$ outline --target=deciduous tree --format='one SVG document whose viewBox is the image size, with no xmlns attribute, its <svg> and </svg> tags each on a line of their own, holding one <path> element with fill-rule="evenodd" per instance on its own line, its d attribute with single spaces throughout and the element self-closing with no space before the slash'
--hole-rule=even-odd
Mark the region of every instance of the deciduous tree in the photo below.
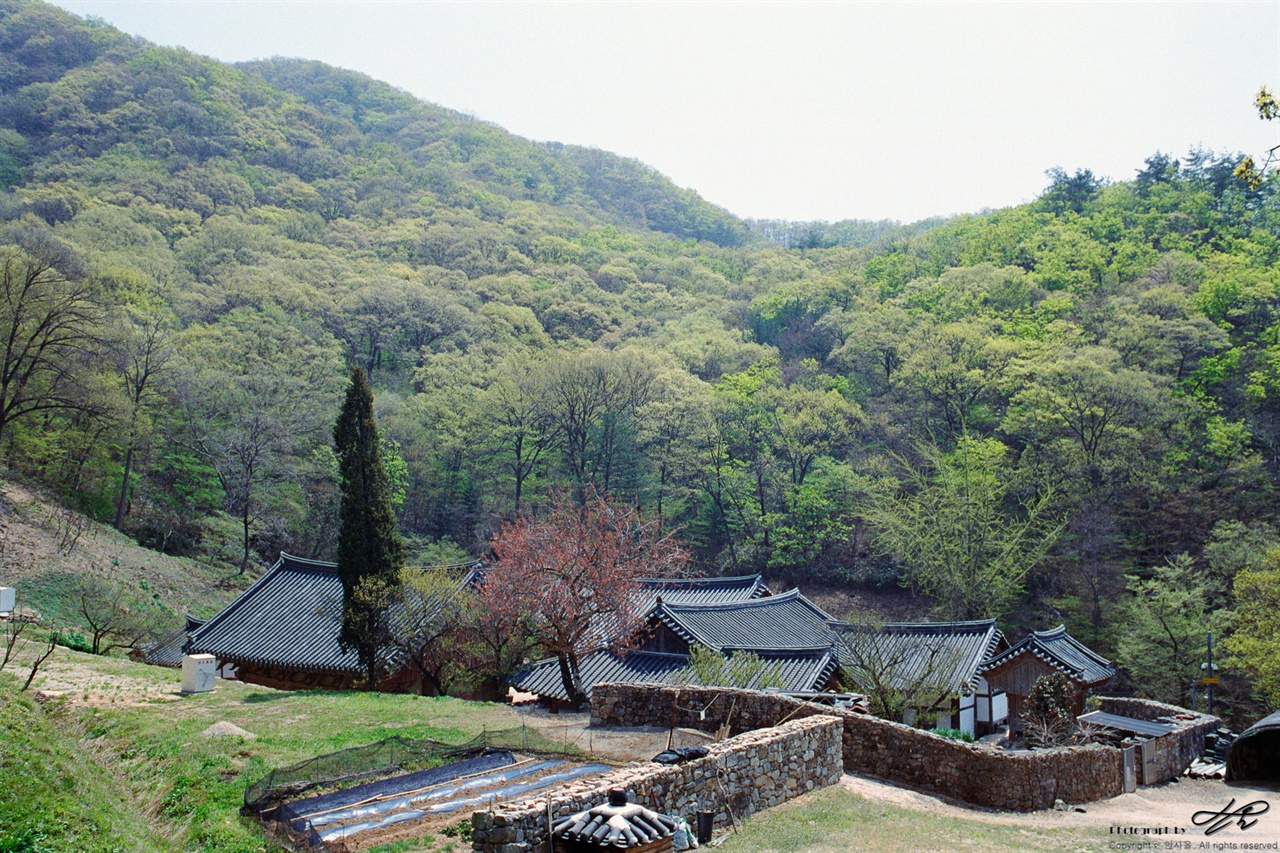
<svg viewBox="0 0 1280 853">
<path fill-rule="evenodd" d="M 1050 513 L 1049 494 L 1011 500 L 1010 487 L 1004 481 L 1006 448 L 997 440 L 962 437 L 951 454 L 927 446 L 922 448 L 923 465 L 902 461 L 906 482 L 874 496 L 864 505 L 864 515 L 878 531 L 880 545 L 900 562 L 905 581 L 937 601 L 947 619 L 960 620 L 1003 616 L 1019 603 L 1027 573 L 1044 558 L 1062 530 L 1061 521 Z"/>
<path fill-rule="evenodd" d="M 674 575 L 685 568 L 689 556 L 670 536 L 661 534 L 655 521 L 645 521 L 634 507 L 613 503 L 593 493 L 581 507 L 561 496 L 554 498 L 545 516 L 506 523 L 492 541 L 493 559 L 480 590 L 481 606 L 494 608 L 496 612 L 527 615 L 536 640 L 545 653 L 557 657 L 567 696 L 576 704 L 586 700 L 580 681 L 579 661 L 586 653 L 605 648 L 622 650 L 634 643 L 642 627 L 638 578 Z"/>
<path fill-rule="evenodd" d="M 1230 655 L 1228 663 L 1252 677 L 1256 691 L 1265 698 L 1268 707 L 1280 706 L 1280 550 L 1272 550 L 1267 555 L 1261 567 L 1241 569 L 1235 577 L 1234 588 L 1237 605 L 1233 620 L 1234 633 L 1224 644 Z"/>
<path fill-rule="evenodd" d="M 15 243 L 0 248 L 0 439 L 13 421 L 35 413 L 80 408 L 84 403 L 79 377 L 82 358 L 94 348 L 100 309 L 89 281 L 84 275 L 79 258 L 52 235 L 38 230 L 26 230 L 8 236 Z"/>
</svg>

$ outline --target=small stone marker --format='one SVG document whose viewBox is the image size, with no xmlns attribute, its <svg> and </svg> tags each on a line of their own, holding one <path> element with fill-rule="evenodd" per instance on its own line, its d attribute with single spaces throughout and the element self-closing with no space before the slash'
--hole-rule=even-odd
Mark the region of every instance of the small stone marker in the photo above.
<svg viewBox="0 0 1280 853">
<path fill-rule="evenodd" d="M 215 656 L 209 654 L 184 655 L 182 662 L 182 678 L 181 693 L 186 694 L 209 692 L 215 690 L 217 665 Z"/>
<path fill-rule="evenodd" d="M 0 615 L 8 614 L 14 611 L 16 607 L 16 592 L 14 588 L 8 587 L 0 587 Z"/>
</svg>

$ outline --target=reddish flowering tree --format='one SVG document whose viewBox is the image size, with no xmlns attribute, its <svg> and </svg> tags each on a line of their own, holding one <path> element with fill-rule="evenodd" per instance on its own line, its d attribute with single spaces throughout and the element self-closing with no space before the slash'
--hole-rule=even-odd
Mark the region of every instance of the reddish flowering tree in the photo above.
<svg viewBox="0 0 1280 853">
<path fill-rule="evenodd" d="M 548 654 L 558 658 L 566 693 L 577 705 L 587 700 L 580 683 L 579 658 L 599 649 L 625 650 L 635 644 L 644 625 L 638 583 L 639 578 L 677 575 L 688 563 L 688 554 L 671 537 L 662 534 L 655 522 L 645 521 L 636 509 L 593 494 L 580 507 L 562 496 L 553 500 L 549 511 L 541 518 L 523 518 L 503 526 L 492 542 L 494 560 L 479 591 L 480 608 L 491 610 L 494 617 L 530 626 L 535 642 Z"/>
</svg>

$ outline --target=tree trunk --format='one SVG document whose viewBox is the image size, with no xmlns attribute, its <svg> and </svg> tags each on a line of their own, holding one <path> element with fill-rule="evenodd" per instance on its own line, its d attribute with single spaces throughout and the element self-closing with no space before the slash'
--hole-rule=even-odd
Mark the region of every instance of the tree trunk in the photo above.
<svg viewBox="0 0 1280 853">
<path fill-rule="evenodd" d="M 126 452 L 121 488 L 116 511 L 114 525 L 117 530 L 122 530 L 128 504 L 129 484 L 134 453 L 134 448 L 131 442 Z"/>
<path fill-rule="evenodd" d="M 575 654 L 562 654 L 558 655 L 559 665 L 563 683 L 570 703 L 576 706 L 580 706 L 587 702 L 588 700 L 579 683 L 579 672 Z"/>
<path fill-rule="evenodd" d="M 242 513 L 243 537 L 243 556 L 239 574 L 242 575 L 246 572 L 249 562 L 250 556 L 250 535 L 249 530 L 250 526 L 249 509 L 249 504 L 247 498 L 244 502 Z"/>
</svg>

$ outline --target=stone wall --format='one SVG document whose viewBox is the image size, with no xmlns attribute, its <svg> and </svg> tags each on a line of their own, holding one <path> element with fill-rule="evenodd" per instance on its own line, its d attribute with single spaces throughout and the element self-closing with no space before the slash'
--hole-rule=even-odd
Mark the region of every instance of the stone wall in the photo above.
<svg viewBox="0 0 1280 853">
<path fill-rule="evenodd" d="M 1189 711 L 1180 707 L 1142 699 L 1114 697 L 1100 697 L 1100 711 L 1142 720 L 1154 721 L 1162 717 L 1172 718 L 1178 730 L 1153 740 L 1150 748 L 1154 753 L 1151 763 L 1142 763 L 1139 780 L 1144 785 L 1163 784 L 1181 775 L 1194 759 L 1203 755 L 1206 734 L 1223 726 L 1219 718 Z M 1140 748 L 1136 755 L 1143 755 Z"/>
<path fill-rule="evenodd" d="M 1008 810 L 1028 811 L 1051 807 L 1058 798 L 1069 803 L 1084 803 L 1119 795 L 1123 789 L 1123 757 L 1119 750 L 1102 745 L 1010 752 L 948 739 L 923 730 L 858 713 L 803 702 L 776 693 L 715 688 L 619 684 L 597 686 L 592 693 L 592 721 L 594 725 L 688 727 L 713 733 L 727 724 L 731 733 L 761 729 L 786 721 L 818 715 L 834 715 L 843 722 L 842 751 L 844 770 L 874 776 L 947 795 L 975 805 Z M 1204 735 L 1222 725 L 1218 719 L 1176 707 L 1146 700 L 1103 697 L 1102 711 L 1147 720 L 1172 716 L 1179 729 L 1152 742 L 1153 761 L 1141 771 L 1143 785 L 1162 784 L 1180 775 L 1193 759 L 1203 753 Z"/>
<path fill-rule="evenodd" d="M 919 729 L 862 714 L 802 702 L 774 693 L 716 688 L 667 687 L 617 684 L 596 686 L 592 700 L 592 724 L 629 726 L 673 724 L 712 732 L 727 723 L 733 732 L 771 726 L 781 721 L 820 714 L 836 715 L 843 721 L 842 752 L 844 768 L 954 797 L 969 803 L 992 808 L 1026 811 L 1051 807 L 1057 798 L 1074 804 L 1107 798 L 1122 793 L 1123 765 L 1120 750 L 1098 745 L 1010 753 L 946 738 Z"/>
<path fill-rule="evenodd" d="M 712 745 L 707 756 L 679 765 L 637 764 L 555 789 L 550 794 L 551 810 L 555 820 L 606 802 L 609 788 L 625 788 L 630 800 L 662 813 L 680 815 L 693 822 L 693 813 L 702 810 L 714 812 L 716 827 L 727 827 L 732 819 L 740 819 L 814 789 L 834 784 L 842 776 L 841 721 L 828 716 L 814 716 L 760 729 Z M 548 795 L 472 814 L 473 850 L 488 853 L 528 853 L 546 847 Z"/>
<path fill-rule="evenodd" d="M 724 688 L 672 687 L 659 685 L 605 684 L 593 688 L 591 703 L 592 725 L 627 726 L 676 726 L 714 733 L 727 724 L 731 735 L 770 727 L 786 721 L 817 715 L 842 716 L 846 713 L 830 707 L 797 700 L 779 693 Z"/>
</svg>

